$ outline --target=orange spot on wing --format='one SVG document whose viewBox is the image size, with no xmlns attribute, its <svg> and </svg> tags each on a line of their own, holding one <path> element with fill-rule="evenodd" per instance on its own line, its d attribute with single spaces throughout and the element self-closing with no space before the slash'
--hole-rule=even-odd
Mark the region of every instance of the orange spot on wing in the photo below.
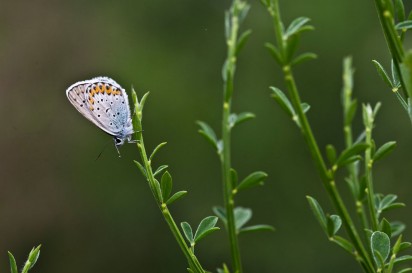
<svg viewBox="0 0 412 273">
<path fill-rule="evenodd" d="M 89 102 L 92 104 L 94 104 L 94 99 L 91 97 L 89 97 Z"/>
</svg>

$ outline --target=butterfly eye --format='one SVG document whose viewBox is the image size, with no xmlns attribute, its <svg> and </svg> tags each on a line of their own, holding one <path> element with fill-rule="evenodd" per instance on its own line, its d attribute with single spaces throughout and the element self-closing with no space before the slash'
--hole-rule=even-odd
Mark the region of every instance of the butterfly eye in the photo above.
<svg viewBox="0 0 412 273">
<path fill-rule="evenodd" d="M 123 141 L 121 139 L 117 138 L 115 138 L 116 145 L 117 144 L 119 144 Z"/>
</svg>

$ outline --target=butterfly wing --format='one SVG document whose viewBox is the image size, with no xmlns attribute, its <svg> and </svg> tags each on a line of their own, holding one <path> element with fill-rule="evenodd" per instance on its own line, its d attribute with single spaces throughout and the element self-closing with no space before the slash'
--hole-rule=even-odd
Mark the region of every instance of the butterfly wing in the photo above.
<svg viewBox="0 0 412 273">
<path fill-rule="evenodd" d="M 69 100 L 81 114 L 101 129 L 111 135 L 116 137 L 125 138 L 133 132 L 130 115 L 130 111 L 127 94 L 114 80 L 106 77 L 100 77 L 77 83 L 68 88 L 66 93 Z"/>
</svg>

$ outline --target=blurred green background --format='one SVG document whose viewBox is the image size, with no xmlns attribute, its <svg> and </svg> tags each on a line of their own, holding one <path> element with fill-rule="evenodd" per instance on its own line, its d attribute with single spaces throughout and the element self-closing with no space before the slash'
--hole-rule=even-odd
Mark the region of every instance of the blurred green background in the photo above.
<svg viewBox="0 0 412 273">
<path fill-rule="evenodd" d="M 186 263 L 156 206 L 146 183 L 132 162 L 139 157 L 134 144 L 121 147 L 121 159 L 110 144 L 98 161 L 94 160 L 110 138 L 81 116 L 66 99 L 65 89 L 74 82 L 104 75 L 112 77 L 129 91 L 132 84 L 140 95 L 151 90 L 144 112 L 144 135 L 149 151 L 162 140 L 169 143 L 159 154 L 154 164 L 169 164 L 176 190 L 188 190 L 190 195 L 170 207 L 177 222 L 186 221 L 196 225 L 204 216 L 212 214 L 211 207 L 222 203 L 220 171 L 217 157 L 209 146 L 197 133 L 196 120 L 205 120 L 219 130 L 220 124 L 222 91 L 221 66 L 225 57 L 223 14 L 231 3 L 222 0 L 138 1 L 5 1 L 0 4 L 0 114 L 3 122 L 0 138 L 0 271 L 8 271 L 7 250 L 13 251 L 20 266 L 33 245 L 43 244 L 41 257 L 33 272 L 53 273 L 120 272 L 185 272 Z M 330 204 L 299 131 L 269 96 L 269 85 L 283 86 L 279 71 L 262 44 L 274 39 L 270 17 L 258 1 L 251 1 L 252 8 L 243 27 L 254 31 L 238 62 L 233 111 L 253 111 L 258 118 L 237 128 L 233 135 L 233 164 L 242 177 L 259 169 L 269 174 L 266 186 L 239 195 L 238 205 L 254 208 L 253 224 L 270 224 L 276 227 L 276 233 L 245 234 L 240 240 L 245 272 L 362 272 L 355 261 L 335 245 L 329 243 L 309 209 L 304 195 L 313 195 L 329 210 Z M 372 0 L 292 0 L 279 3 L 286 23 L 299 16 L 309 16 L 317 30 L 304 35 L 303 50 L 317 52 L 319 59 L 296 68 L 296 75 L 303 99 L 313 106 L 308 114 L 321 148 L 330 142 L 342 149 L 340 94 L 341 86 L 341 61 L 344 56 L 353 55 L 355 68 L 355 96 L 362 102 L 384 102 L 377 120 L 375 136 L 378 145 L 396 139 L 398 147 L 390 158 L 376 165 L 375 178 L 377 192 L 398 194 L 403 202 L 412 205 L 411 163 L 412 131 L 409 120 L 395 98 L 378 77 L 370 60 L 377 59 L 388 66 L 389 57 Z M 198 256 L 206 268 L 213 270 L 229 260 L 227 238 L 221 230 L 202 242 L 197 249 Z M 392 212 L 389 217 L 407 222 L 406 239 L 411 241 L 412 221 L 408 208 Z M 348 193 L 345 183 L 340 180 L 341 191 Z M 361 123 L 358 118 L 355 126 L 359 131 Z"/>
</svg>

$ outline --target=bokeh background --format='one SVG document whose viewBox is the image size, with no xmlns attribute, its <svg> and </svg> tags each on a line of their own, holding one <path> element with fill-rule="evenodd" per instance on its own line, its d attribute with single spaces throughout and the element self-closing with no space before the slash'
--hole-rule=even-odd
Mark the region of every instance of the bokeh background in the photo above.
<svg viewBox="0 0 412 273">
<path fill-rule="evenodd" d="M 140 95 L 151 90 L 144 114 L 144 135 L 149 150 L 163 140 L 169 143 L 158 155 L 154 164 L 169 164 L 176 190 L 188 190 L 190 195 L 170 207 L 177 222 L 188 221 L 194 225 L 211 213 L 211 207 L 222 203 L 219 161 L 209 146 L 197 133 L 196 120 L 205 120 L 219 130 L 222 93 L 221 66 L 225 57 L 223 14 L 231 3 L 222 0 L 138 1 L 5 1 L 0 2 L 0 114 L 2 121 L 0 140 L 0 272 L 8 271 L 7 250 L 13 251 L 20 266 L 32 246 L 42 243 L 41 257 L 33 272 L 53 273 L 120 272 L 185 272 L 185 260 L 161 216 L 145 181 L 132 162 L 139 155 L 134 145 L 124 145 L 119 159 L 111 143 L 98 161 L 94 161 L 110 138 L 77 113 L 66 99 L 65 90 L 71 83 L 101 75 L 111 76 L 129 91 L 132 84 Z M 270 17 L 258 1 L 251 1 L 252 8 L 243 27 L 253 29 L 253 35 L 239 58 L 233 107 L 235 111 L 253 111 L 258 118 L 237 128 L 233 135 L 233 164 L 242 177 L 255 170 L 265 170 L 269 175 L 266 185 L 239 195 L 238 205 L 254 208 L 253 224 L 270 224 L 276 227 L 276 233 L 245 234 L 240 240 L 245 272 L 362 272 L 354 260 L 335 245 L 329 243 L 309 209 L 304 195 L 314 195 L 328 211 L 333 211 L 299 131 L 269 96 L 269 85 L 283 86 L 279 71 L 262 44 L 274 40 Z M 412 205 L 411 167 L 412 129 L 407 117 L 395 98 L 378 77 L 370 60 L 377 59 L 388 66 L 389 57 L 372 0 L 345 0 L 283 0 L 280 4 L 286 23 L 298 16 L 309 16 L 317 30 L 304 35 L 302 49 L 318 53 L 319 59 L 295 69 L 303 99 L 312 105 L 309 116 L 321 147 L 333 142 L 340 150 L 343 146 L 340 100 L 342 57 L 352 55 L 356 66 L 355 95 L 361 102 L 383 102 L 375 133 L 377 144 L 396 139 L 398 147 L 391 157 L 376 165 L 375 178 L 377 192 L 398 194 L 402 202 Z M 198 256 L 206 268 L 213 270 L 229 260 L 227 238 L 221 230 L 203 241 L 197 248 Z M 412 220 L 407 208 L 390 213 L 389 218 L 402 220 L 409 225 L 404 238 L 412 240 Z M 339 181 L 342 191 L 348 195 L 345 182 Z M 358 118 L 355 126 L 359 132 L 361 123 Z"/>
</svg>

